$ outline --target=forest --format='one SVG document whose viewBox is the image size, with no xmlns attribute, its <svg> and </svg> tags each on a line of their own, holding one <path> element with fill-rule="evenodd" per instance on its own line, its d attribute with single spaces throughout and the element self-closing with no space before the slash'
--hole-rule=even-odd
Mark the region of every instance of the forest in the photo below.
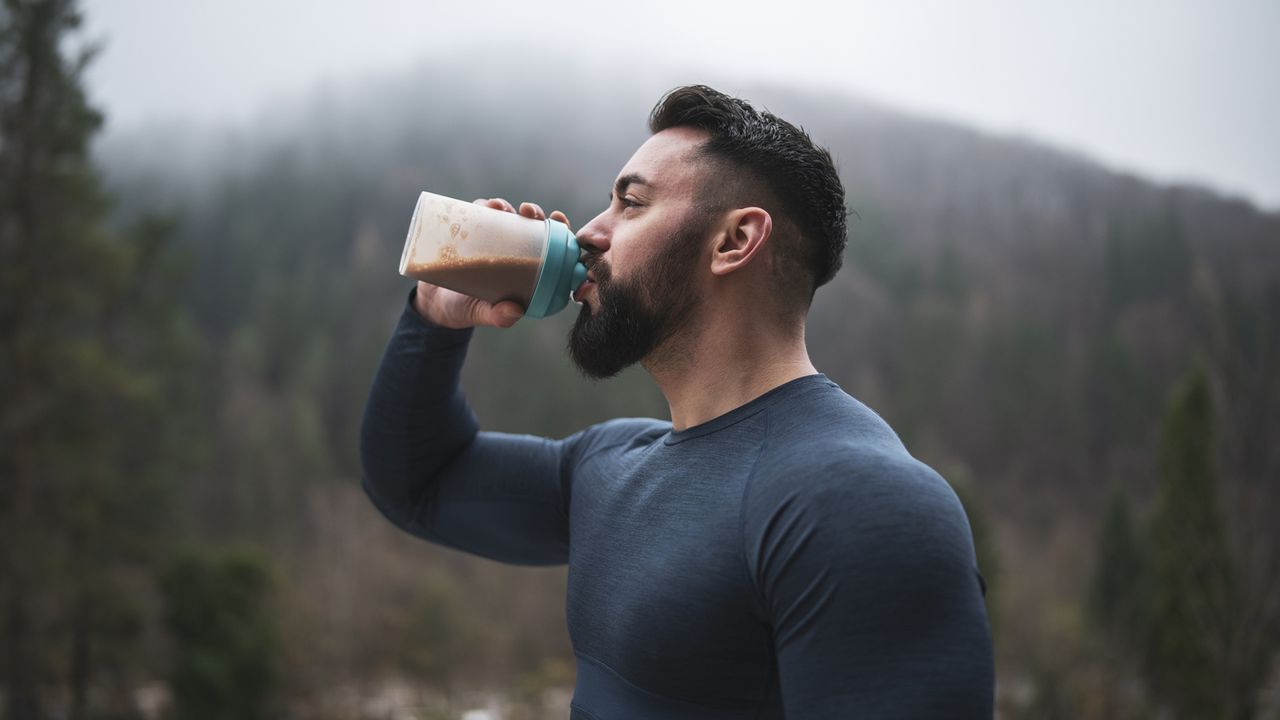
<svg viewBox="0 0 1280 720">
<path fill-rule="evenodd" d="M 396 269 L 417 193 L 534 201 L 581 224 L 600 211 L 616 172 L 646 135 L 645 116 L 663 91 L 612 83 L 549 56 L 536 69 L 543 86 L 502 79 L 502 56 L 420 68 L 273 105 L 256 123 L 226 128 L 159 126 L 108 135 L 82 81 L 94 50 L 71 50 L 80 22 L 74 2 L 5 0 L 0 13 L 0 715 L 11 720 L 115 718 L 470 718 L 565 718 L 575 670 L 564 619 L 565 569 L 509 567 L 411 539 L 380 516 L 359 487 L 358 431 L 371 378 L 411 284 Z M 997 136 L 899 112 L 850 96 L 759 85 L 734 92 L 802 126 L 837 159 L 851 213 L 844 269 L 817 294 L 806 332 L 815 366 L 891 423 L 911 452 L 951 481 L 969 514 L 985 580 L 996 655 L 999 718 L 1280 718 L 1280 335 L 1280 214 L 1196 185 L 1162 185 L 1025 137 Z M 666 401 L 639 367 L 600 383 L 579 376 L 563 350 L 573 311 L 474 336 L 463 384 L 484 429 L 559 437 L 620 415 L 667 418 Z"/>
</svg>

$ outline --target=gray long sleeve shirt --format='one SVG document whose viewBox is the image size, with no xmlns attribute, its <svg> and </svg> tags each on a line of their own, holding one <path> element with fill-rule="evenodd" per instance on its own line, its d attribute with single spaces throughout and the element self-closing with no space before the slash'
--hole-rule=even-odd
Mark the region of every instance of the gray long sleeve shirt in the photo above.
<svg viewBox="0 0 1280 720">
<path fill-rule="evenodd" d="M 993 650 L 970 528 L 955 493 L 939 475 L 910 455 L 883 419 L 820 373 L 796 379 L 706 423 L 680 431 L 654 419 L 620 419 L 594 425 L 561 440 L 481 431 L 457 383 L 471 331 L 444 329 L 425 322 L 408 304 L 405 308 L 374 380 L 362 427 L 364 486 L 373 503 L 395 524 L 420 538 L 502 562 L 533 565 L 569 564 L 566 619 L 577 662 L 573 720 L 680 719 L 991 718 L 993 700 Z"/>
</svg>

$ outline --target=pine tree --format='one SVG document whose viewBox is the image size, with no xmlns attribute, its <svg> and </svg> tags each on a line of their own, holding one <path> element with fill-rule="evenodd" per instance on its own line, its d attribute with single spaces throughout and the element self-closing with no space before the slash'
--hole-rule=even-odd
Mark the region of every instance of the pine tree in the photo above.
<svg viewBox="0 0 1280 720">
<path fill-rule="evenodd" d="M 1209 384 L 1204 371 L 1197 368 L 1174 391 L 1164 420 L 1160 449 L 1161 482 L 1149 531 L 1152 554 L 1152 593 L 1148 613 L 1149 620 L 1146 664 L 1150 681 L 1158 696 L 1170 702 L 1182 718 L 1222 718 L 1227 701 L 1224 676 L 1230 625 L 1234 580 L 1218 498 L 1214 465 L 1213 407 Z"/>
<path fill-rule="evenodd" d="M 1141 639 L 1139 634 L 1142 615 L 1147 600 L 1145 569 L 1128 496 L 1120 486 L 1116 486 L 1111 494 L 1098 543 L 1094 575 L 1087 604 L 1088 614 L 1094 624 L 1109 635 L 1112 641 L 1128 651 L 1137 651 Z"/>
<path fill-rule="evenodd" d="M 1097 632 L 1099 642 L 1092 654 L 1092 660 L 1104 672 L 1095 699 L 1101 717 L 1132 717 L 1143 712 L 1139 666 L 1145 641 L 1144 613 L 1150 598 L 1147 562 L 1135 523 L 1129 497 L 1118 483 L 1112 490 L 1097 543 L 1094 572 L 1085 603 L 1086 619 Z"/>
<path fill-rule="evenodd" d="M 163 576 L 162 587 L 168 604 L 168 625 L 178 653 L 170 682 L 178 716 L 186 720 L 257 719 L 266 717 L 277 674 L 277 639 L 269 604 L 275 574 L 267 558 L 254 550 L 240 549 L 218 554 L 190 551 L 179 554 Z"/>
<path fill-rule="evenodd" d="M 74 0 L 4 0 L 0 13 L 0 298 L 0 534 L 0 602 L 3 608 L 3 679 L 9 719 L 24 720 L 49 716 L 37 688 L 66 687 L 72 720 L 88 716 L 88 689 L 95 667 L 127 663 L 127 647 L 141 629 L 145 591 L 130 576 L 154 559 L 177 443 L 186 426 L 174 412 L 191 386 L 183 371 L 192 347 L 176 297 L 181 274 L 171 247 L 172 223 L 151 217 L 120 233 L 109 229 L 110 201 L 91 162 L 88 143 L 103 121 L 84 96 L 81 79 L 96 50 L 90 46 L 69 59 L 63 52 L 82 21 Z"/>
</svg>

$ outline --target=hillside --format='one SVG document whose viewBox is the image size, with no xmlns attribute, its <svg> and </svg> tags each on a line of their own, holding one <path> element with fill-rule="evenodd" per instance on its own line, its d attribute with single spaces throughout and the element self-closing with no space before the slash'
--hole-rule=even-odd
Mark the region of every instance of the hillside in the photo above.
<svg viewBox="0 0 1280 720">
<path fill-rule="evenodd" d="M 1121 484 L 1144 509 L 1153 497 L 1160 423 L 1170 388 L 1196 361 L 1207 367 L 1219 405 L 1219 458 L 1232 528 L 1268 528 L 1262 508 L 1276 507 L 1280 432 L 1280 216 L 1198 186 L 1162 186 L 1029 139 L 993 136 L 948 123 L 904 115 L 859 99 L 772 87 L 735 87 L 723 87 L 802 125 L 835 155 L 853 212 L 844 270 L 817 295 L 807 335 L 816 366 L 888 419 L 912 452 L 970 491 L 970 513 L 984 516 L 1001 573 L 993 589 L 1003 684 L 1042 683 L 1054 672 L 1037 649 L 1060 638 L 1062 609 L 1079 614 L 1108 489 Z M 577 225 L 599 212 L 615 172 L 645 135 L 645 115 L 662 90 L 691 78 L 633 88 L 580 70 L 549 66 L 534 74 L 561 79 L 548 91 L 504 79 L 494 61 L 445 76 L 431 68 L 283 101 L 258 126 L 212 130 L 150 128 L 106 138 L 97 153 L 119 200 L 121 220 L 158 206 L 173 211 L 192 264 L 186 299 L 205 344 L 213 463 L 189 487 L 192 523 L 213 535 L 255 534 L 290 550 L 291 571 L 302 588 L 337 587 L 345 609 L 311 608 L 313 620 L 344 628 L 318 656 L 336 664 L 374 628 L 353 619 L 404 591 L 439 600 L 439 588 L 422 595 L 415 574 L 428 565 L 466 596 L 484 592 L 492 618 L 514 618 L 486 650 L 497 677 L 567 657 L 560 600 L 563 572 L 501 568 L 398 538 L 359 498 L 356 435 L 368 381 L 409 284 L 395 272 L 415 194 L 424 188 L 458 197 L 500 196 L 564 209 Z M 572 313 L 476 336 L 463 381 L 485 428 L 562 436 L 592 422 L 621 415 L 666 416 L 662 398 L 639 370 L 597 386 L 578 377 L 561 351 Z M 376 567 L 349 568 L 349 575 L 322 563 L 319 552 L 352 560 L 365 555 L 356 545 L 387 553 Z"/>
</svg>

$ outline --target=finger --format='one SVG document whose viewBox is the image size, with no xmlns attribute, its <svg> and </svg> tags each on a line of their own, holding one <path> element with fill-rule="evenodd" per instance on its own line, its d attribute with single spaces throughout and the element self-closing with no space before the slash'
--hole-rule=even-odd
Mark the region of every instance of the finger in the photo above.
<svg viewBox="0 0 1280 720">
<path fill-rule="evenodd" d="M 523 216 L 539 220 L 547 219 L 545 213 L 541 207 L 535 203 L 525 202 L 519 206 L 519 214 Z"/>
<path fill-rule="evenodd" d="M 500 198 L 481 198 L 475 200 L 473 203 L 498 210 L 515 213 L 515 209 L 507 200 Z"/>
<path fill-rule="evenodd" d="M 489 321 L 497 327 L 504 328 L 508 328 L 513 325 L 523 316 L 524 312 L 519 304 L 511 301 L 504 301 L 494 305 L 489 308 Z"/>
<path fill-rule="evenodd" d="M 511 327 L 523 314 L 523 310 L 519 304 L 511 301 L 505 301 L 493 304 L 471 297 L 467 297 L 464 307 L 464 313 L 467 324 L 474 326 L 490 326 L 502 328 Z"/>
<path fill-rule="evenodd" d="M 569 220 L 563 212 L 556 210 L 551 213 L 550 218 L 559 221 L 567 226 L 571 226 Z"/>
</svg>

